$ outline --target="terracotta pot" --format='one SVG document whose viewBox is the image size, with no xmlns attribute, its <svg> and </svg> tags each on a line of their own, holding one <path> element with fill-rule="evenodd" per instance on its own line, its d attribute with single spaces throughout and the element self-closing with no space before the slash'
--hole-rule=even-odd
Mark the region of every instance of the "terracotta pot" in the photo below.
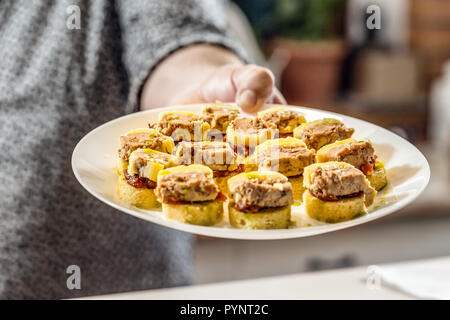
<svg viewBox="0 0 450 320">
<path fill-rule="evenodd" d="M 273 45 L 274 53 L 280 58 L 287 62 L 281 76 L 281 89 L 288 102 L 295 104 L 310 105 L 326 104 L 332 102 L 336 95 L 339 86 L 342 63 L 347 51 L 344 42 L 339 40 L 319 41 L 314 42 L 277 39 Z"/>
</svg>

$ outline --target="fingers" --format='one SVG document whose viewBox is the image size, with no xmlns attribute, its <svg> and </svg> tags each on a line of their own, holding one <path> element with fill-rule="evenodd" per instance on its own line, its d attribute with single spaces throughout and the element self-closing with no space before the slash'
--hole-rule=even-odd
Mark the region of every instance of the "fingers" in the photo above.
<svg viewBox="0 0 450 320">
<path fill-rule="evenodd" d="M 236 90 L 235 99 L 236 103 L 246 112 L 256 112 L 266 101 L 272 97 L 275 88 L 274 83 L 275 83 L 273 74 L 269 69 L 254 65 L 245 65 L 234 69 L 232 73 L 232 78 L 231 80 Z"/>
<path fill-rule="evenodd" d="M 247 89 L 236 95 L 236 102 L 240 107 L 246 111 L 248 111 L 254 108 L 258 103 L 258 98 L 254 91 L 249 89 Z"/>
<path fill-rule="evenodd" d="M 225 102 L 235 101 L 245 112 L 254 113 L 266 103 L 271 102 L 282 104 L 286 103 L 285 99 L 276 88 L 273 74 L 269 69 L 254 65 L 241 65 L 231 64 L 222 67 L 212 73 L 210 77 L 199 87 L 195 90 L 184 92 L 177 96 L 177 103 L 194 103 L 222 101 Z"/>
</svg>

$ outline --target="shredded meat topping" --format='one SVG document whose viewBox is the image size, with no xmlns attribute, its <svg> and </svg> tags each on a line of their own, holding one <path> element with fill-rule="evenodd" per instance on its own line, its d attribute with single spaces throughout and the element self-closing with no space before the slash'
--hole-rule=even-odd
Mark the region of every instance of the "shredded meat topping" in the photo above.
<svg viewBox="0 0 450 320">
<path fill-rule="evenodd" d="M 318 122 L 318 123 L 308 126 L 302 131 L 299 138 L 304 141 L 309 148 L 318 149 L 323 146 L 337 141 L 346 139 L 351 137 L 354 132 L 354 128 L 348 128 L 342 123 Z"/>
<path fill-rule="evenodd" d="M 271 123 L 280 128 L 286 127 L 288 124 L 290 120 L 298 119 L 299 115 L 294 111 L 290 110 L 282 110 L 280 111 L 265 113 L 260 117 L 260 119 L 266 122 Z"/>
<path fill-rule="evenodd" d="M 312 195 L 322 200 L 329 201 L 337 201 L 343 197 L 347 197 L 364 192 L 367 202 L 371 203 L 376 193 L 375 189 L 373 189 L 361 171 L 353 167 L 330 166 L 324 167 L 317 167 L 315 171 L 311 175 L 311 184 L 308 188 Z"/>
<path fill-rule="evenodd" d="M 124 135 L 120 137 L 120 148 L 118 151 L 119 157 L 125 160 L 128 160 L 131 153 L 137 149 L 141 148 L 148 149 L 152 149 L 158 151 L 165 152 L 165 150 L 162 143 L 170 138 L 159 133 L 137 132 L 129 135 Z"/>
<path fill-rule="evenodd" d="M 343 144 L 337 145 L 327 150 L 324 156 L 327 161 L 337 161 L 349 163 L 358 168 L 362 170 L 365 174 L 372 169 L 375 161 L 374 148 L 370 143 L 365 141 L 359 142 L 351 142 Z"/>
<path fill-rule="evenodd" d="M 212 175 L 201 172 L 178 172 L 159 177 L 157 186 L 155 192 L 160 201 L 165 203 L 182 201 L 180 202 L 192 202 L 214 200 L 217 196 L 220 190 L 214 181 Z"/>
<path fill-rule="evenodd" d="M 230 187 L 230 191 L 237 206 L 243 209 L 255 206 L 261 207 L 280 207 L 289 205 L 293 202 L 292 193 L 292 186 L 285 177 L 283 179 L 277 178 L 268 178 L 263 180 L 255 179 L 245 179 L 229 186 Z"/>
</svg>

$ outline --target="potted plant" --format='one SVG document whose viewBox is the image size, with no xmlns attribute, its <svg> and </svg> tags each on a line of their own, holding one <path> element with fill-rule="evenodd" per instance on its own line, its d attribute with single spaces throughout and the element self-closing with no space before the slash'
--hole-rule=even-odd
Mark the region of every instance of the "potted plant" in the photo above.
<svg viewBox="0 0 450 320">
<path fill-rule="evenodd" d="M 289 102 L 297 104 L 310 105 L 324 104 L 333 101 L 338 89 L 342 64 L 346 53 L 346 47 L 342 37 L 342 24 L 338 24 L 340 17 L 342 19 L 346 0 L 277 0 L 276 4 L 277 34 L 271 46 L 275 54 L 282 58 L 286 65 L 281 76 L 281 90 Z"/>
</svg>

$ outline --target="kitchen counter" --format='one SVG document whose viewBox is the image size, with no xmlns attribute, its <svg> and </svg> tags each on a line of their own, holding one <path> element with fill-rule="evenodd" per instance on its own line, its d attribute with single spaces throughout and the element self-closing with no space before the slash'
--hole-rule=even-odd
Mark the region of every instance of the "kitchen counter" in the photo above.
<svg viewBox="0 0 450 320">
<path fill-rule="evenodd" d="M 152 290 L 91 297 L 87 299 L 197 299 L 221 299 L 225 300 L 234 299 L 359 299 L 413 299 L 412 296 L 377 283 L 373 278 L 367 276 L 368 267 L 352 268 L 281 276 L 257 279 L 228 282 L 194 286 Z M 396 266 L 405 267 L 416 264 L 443 262 L 448 263 L 450 257 L 443 257 L 434 259 L 390 264 L 384 266 Z"/>
</svg>

